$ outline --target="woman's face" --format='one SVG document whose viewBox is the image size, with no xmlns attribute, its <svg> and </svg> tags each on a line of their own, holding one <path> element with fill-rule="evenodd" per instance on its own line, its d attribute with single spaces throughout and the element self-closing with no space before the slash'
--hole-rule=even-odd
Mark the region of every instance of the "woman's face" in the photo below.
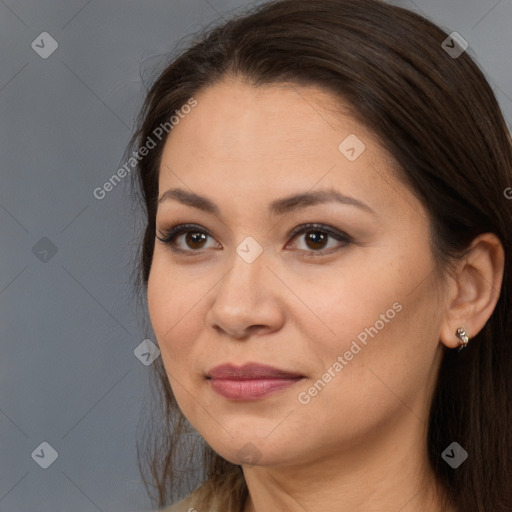
<svg viewBox="0 0 512 512">
<path fill-rule="evenodd" d="M 280 84 L 257 88 L 233 79 L 210 87 L 195 96 L 198 105 L 174 127 L 164 147 L 159 178 L 159 205 L 155 224 L 160 238 L 174 225 L 193 224 L 186 233 L 177 234 L 172 245 L 156 240 L 148 287 L 149 312 L 170 384 L 182 412 L 218 454 L 234 463 L 251 462 L 262 465 L 298 464 L 368 449 L 392 431 L 406 440 L 424 428 L 442 351 L 439 338 L 444 311 L 443 289 L 435 273 L 426 211 L 408 188 L 401 184 L 391 170 L 392 160 L 370 132 L 341 110 L 332 95 L 315 88 Z M 283 380 L 272 374 L 250 380 L 208 379 L 209 371 L 221 364 L 242 365 L 253 362 L 297 374 L 301 379 Z M 299 194 L 312 194 L 319 200 L 284 200 Z M 350 198 L 340 201 L 325 192 L 331 191 Z M 206 211 L 206 205 L 213 205 L 216 212 Z M 166 192 L 180 188 L 182 195 Z"/>
</svg>

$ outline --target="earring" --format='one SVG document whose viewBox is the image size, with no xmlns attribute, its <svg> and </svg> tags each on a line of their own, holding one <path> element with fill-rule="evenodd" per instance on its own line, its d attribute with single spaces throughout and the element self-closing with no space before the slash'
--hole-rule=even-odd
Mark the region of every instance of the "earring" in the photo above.
<svg viewBox="0 0 512 512">
<path fill-rule="evenodd" d="M 461 340 L 460 346 L 458 350 L 459 352 L 467 346 L 468 344 L 469 339 L 464 328 L 460 327 L 461 328 L 458 328 L 456 332 L 456 336 Z"/>
</svg>

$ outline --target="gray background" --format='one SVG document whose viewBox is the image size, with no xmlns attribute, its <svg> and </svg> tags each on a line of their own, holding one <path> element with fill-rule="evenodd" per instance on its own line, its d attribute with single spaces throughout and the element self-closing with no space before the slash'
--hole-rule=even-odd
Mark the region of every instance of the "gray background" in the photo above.
<svg viewBox="0 0 512 512">
<path fill-rule="evenodd" d="M 0 0 L 0 137 L 1 159 L 0 210 L 0 323 L 2 346 L 0 361 L 0 512 L 115 511 L 151 510 L 151 505 L 138 472 L 135 449 L 136 427 L 149 396 L 148 373 L 151 369 L 134 356 L 134 351 L 149 334 L 137 319 L 140 314 L 130 283 L 138 227 L 126 179 L 100 201 L 92 195 L 119 167 L 143 97 L 144 69 L 164 53 L 174 49 L 181 38 L 254 2 L 238 0 Z M 424 14 L 449 32 L 457 31 L 470 43 L 469 53 L 477 59 L 493 87 L 509 123 L 512 118 L 512 79 L 510 61 L 512 42 L 512 2 L 508 0 L 417 0 L 399 4 Z M 58 43 L 58 49 L 45 60 L 30 45 L 43 32 L 48 32 Z M 59 453 L 53 465 L 43 470 L 31 455 L 45 441 Z"/>
</svg>

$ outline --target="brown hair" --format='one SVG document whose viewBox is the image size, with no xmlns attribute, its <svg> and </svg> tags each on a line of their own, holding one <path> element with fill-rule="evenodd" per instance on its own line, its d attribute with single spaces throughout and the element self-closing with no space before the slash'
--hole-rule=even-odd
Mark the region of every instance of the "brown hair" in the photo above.
<svg viewBox="0 0 512 512">
<path fill-rule="evenodd" d="M 254 86 L 282 82 L 321 86 L 349 104 L 353 116 L 376 134 L 398 163 L 401 177 L 428 210 L 433 234 L 431 244 L 441 272 L 446 272 L 479 233 L 494 232 L 505 248 L 505 271 L 499 300 L 489 321 L 463 352 L 445 350 L 429 417 L 428 444 L 431 465 L 443 487 L 448 502 L 461 512 L 508 512 L 512 511 L 512 336 L 511 209 L 503 191 L 512 185 L 512 145 L 509 132 L 491 87 L 467 50 L 455 59 L 441 46 L 448 34 L 428 20 L 408 10 L 376 0 L 281 0 L 267 3 L 203 33 L 165 68 L 148 92 L 131 145 L 145 143 L 155 130 L 200 91 L 229 75 L 242 77 Z M 163 413 L 163 431 L 151 432 L 152 438 L 144 451 L 157 495 L 158 506 L 165 505 L 186 479 L 207 480 L 205 504 L 217 496 L 225 500 L 225 509 L 242 510 L 247 491 L 241 467 L 224 460 L 199 438 L 196 446 L 183 445 L 184 434 L 194 431 L 177 406 L 160 357 L 153 364 L 161 407 L 152 409 Z M 139 162 L 135 185 L 140 192 L 145 214 L 145 230 L 140 257 L 139 290 L 145 292 L 153 254 L 159 165 L 165 137 Z M 468 460 L 455 470 L 442 460 L 441 452 L 455 440 L 470 454 Z M 190 465 L 186 466 L 183 457 L 189 456 Z M 150 482 L 143 476 L 147 489 Z M 194 465 L 193 458 L 202 459 Z"/>
</svg>

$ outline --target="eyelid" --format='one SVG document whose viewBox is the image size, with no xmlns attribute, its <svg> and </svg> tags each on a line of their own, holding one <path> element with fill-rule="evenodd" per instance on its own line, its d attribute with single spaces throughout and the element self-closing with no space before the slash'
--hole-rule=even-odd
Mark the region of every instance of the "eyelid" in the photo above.
<svg viewBox="0 0 512 512">
<path fill-rule="evenodd" d="M 324 224 L 318 223 L 306 223 L 298 226 L 291 231 L 288 236 L 293 239 L 299 234 L 309 231 L 317 231 L 324 232 L 336 239 L 349 240 L 353 239 L 346 233 L 340 230 L 336 229 Z"/>
</svg>

